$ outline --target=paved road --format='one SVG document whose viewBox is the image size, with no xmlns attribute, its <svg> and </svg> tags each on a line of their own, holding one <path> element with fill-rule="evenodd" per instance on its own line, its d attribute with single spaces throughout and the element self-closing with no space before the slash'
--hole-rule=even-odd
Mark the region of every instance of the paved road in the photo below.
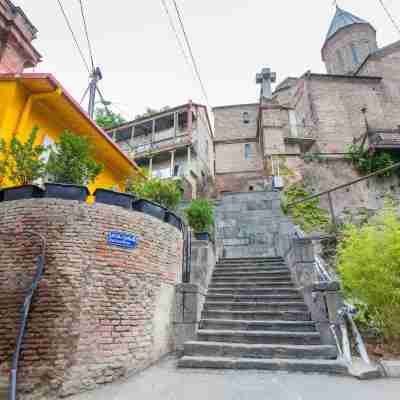
<svg viewBox="0 0 400 400">
<path fill-rule="evenodd" d="M 117 384 L 111 385 L 95 391 L 69 398 L 69 400 L 214 400 L 400 400 L 400 380 L 391 380 L 359 381 L 353 378 L 318 375 L 311 375 L 276 373 L 253 371 L 179 370 L 175 368 L 176 358 L 170 357 L 137 375 Z"/>
</svg>

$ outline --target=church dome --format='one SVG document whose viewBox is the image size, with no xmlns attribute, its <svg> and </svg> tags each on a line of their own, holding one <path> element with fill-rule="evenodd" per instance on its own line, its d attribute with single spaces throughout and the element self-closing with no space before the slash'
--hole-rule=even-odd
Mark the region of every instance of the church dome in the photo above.
<svg viewBox="0 0 400 400">
<path fill-rule="evenodd" d="M 335 15 L 329 28 L 322 50 L 322 58 L 329 74 L 337 74 L 341 75 L 354 73 L 368 55 L 377 50 L 376 31 L 369 22 L 337 6 Z"/>
</svg>

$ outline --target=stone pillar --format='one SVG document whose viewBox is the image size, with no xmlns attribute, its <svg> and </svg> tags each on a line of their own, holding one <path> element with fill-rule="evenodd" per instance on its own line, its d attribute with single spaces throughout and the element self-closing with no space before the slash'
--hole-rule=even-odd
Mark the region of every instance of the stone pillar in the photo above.
<svg viewBox="0 0 400 400">
<path fill-rule="evenodd" d="M 294 249 L 295 264 L 294 265 L 293 277 L 299 287 L 304 287 L 309 286 L 316 280 L 314 247 L 311 239 L 305 238 L 299 239 L 294 239 L 293 243 Z"/>
<path fill-rule="evenodd" d="M 190 173 L 191 167 L 191 146 L 189 145 L 187 149 L 187 160 L 188 170 Z"/>
<path fill-rule="evenodd" d="M 171 177 L 175 176 L 174 175 L 175 158 L 175 150 L 174 150 L 169 153 L 171 154 L 170 165 Z"/>
</svg>

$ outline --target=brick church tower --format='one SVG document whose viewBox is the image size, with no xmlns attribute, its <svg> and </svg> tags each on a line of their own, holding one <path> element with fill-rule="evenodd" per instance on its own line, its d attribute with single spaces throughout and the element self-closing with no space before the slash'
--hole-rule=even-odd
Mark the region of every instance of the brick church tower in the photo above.
<svg viewBox="0 0 400 400">
<path fill-rule="evenodd" d="M 41 56 L 31 43 L 36 38 L 37 30 L 29 20 L 20 7 L 15 6 L 10 0 L 0 0 L 0 73 L 21 73 L 26 68 L 35 67 L 41 60 Z"/>
<path fill-rule="evenodd" d="M 328 74 L 343 75 L 352 75 L 365 60 L 367 57 L 378 49 L 376 35 L 376 31 L 370 23 L 338 7 L 337 6 L 336 12 L 331 24 L 322 49 L 322 58 L 325 63 Z"/>
</svg>

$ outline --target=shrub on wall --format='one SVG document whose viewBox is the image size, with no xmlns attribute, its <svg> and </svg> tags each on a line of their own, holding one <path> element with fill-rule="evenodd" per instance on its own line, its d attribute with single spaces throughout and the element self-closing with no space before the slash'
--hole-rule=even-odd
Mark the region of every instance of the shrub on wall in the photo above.
<svg viewBox="0 0 400 400">
<path fill-rule="evenodd" d="M 338 267 L 343 283 L 344 288 L 349 298 L 354 299 L 359 303 L 367 306 L 368 313 L 363 312 L 363 316 L 367 315 L 370 324 L 378 328 L 383 334 L 384 338 L 388 341 L 400 339 L 400 220 L 393 207 L 388 207 L 382 211 L 367 224 L 360 228 L 353 225 L 347 227 L 338 249 Z"/>
<path fill-rule="evenodd" d="M 59 183 L 82 185 L 93 182 L 103 169 L 103 165 L 96 162 L 92 155 L 93 153 L 93 147 L 87 138 L 75 135 L 68 131 L 64 131 L 60 136 L 59 142 L 52 146 L 47 167 L 47 171 L 51 181 Z"/>
<path fill-rule="evenodd" d="M 187 218 L 188 223 L 195 233 L 200 233 L 209 232 L 210 228 L 214 224 L 213 208 L 212 203 L 205 199 L 198 199 L 192 201 L 187 209 L 185 209 L 185 214 Z"/>
<path fill-rule="evenodd" d="M 45 170 L 45 162 L 41 157 L 47 151 L 42 145 L 35 145 L 39 128 L 34 128 L 31 132 L 26 142 L 24 143 L 19 140 L 17 136 L 15 136 L 11 139 L 8 149 L 4 140 L 2 143 L 0 149 L 3 161 L 2 164 L 4 175 L 10 179 L 10 181 L 17 185 L 26 185 L 31 184 L 36 180 L 43 177 Z"/>
<path fill-rule="evenodd" d="M 319 197 L 306 202 L 302 203 L 288 209 L 288 204 L 303 199 L 311 195 L 309 194 L 302 184 L 294 184 L 287 189 L 283 194 L 282 199 L 282 208 L 285 214 L 291 217 L 291 218 L 295 224 L 300 226 L 303 231 L 308 232 L 315 230 L 319 230 L 326 229 L 331 221 L 327 211 L 319 207 Z"/>
<path fill-rule="evenodd" d="M 127 191 L 134 194 L 140 198 L 153 201 L 171 210 L 176 210 L 182 198 L 182 183 L 180 179 L 175 180 L 165 179 L 163 180 L 157 177 L 150 178 L 149 173 L 146 169 L 142 169 L 143 176 L 139 175 L 132 179 L 129 184 L 128 182 Z"/>
<path fill-rule="evenodd" d="M 8 157 L 6 143 L 4 139 L 0 139 L 0 187 L 2 187 L 2 185 L 5 179 L 7 173 L 8 163 Z"/>
</svg>

